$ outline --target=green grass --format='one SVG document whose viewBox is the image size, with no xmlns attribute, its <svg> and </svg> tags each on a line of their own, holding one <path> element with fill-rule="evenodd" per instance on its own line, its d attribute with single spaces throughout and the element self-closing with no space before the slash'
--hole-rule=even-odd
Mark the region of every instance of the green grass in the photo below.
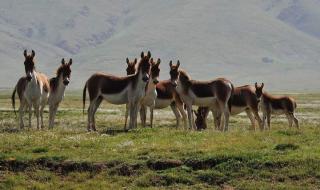
<svg viewBox="0 0 320 190">
<path fill-rule="evenodd" d="M 86 115 L 83 116 L 80 92 L 67 93 L 58 113 L 54 130 L 36 130 L 34 118 L 32 129 L 18 130 L 18 121 L 11 109 L 10 92 L 0 92 L 0 189 L 121 189 L 125 187 L 131 189 L 223 189 L 227 188 L 246 189 L 320 189 L 320 138 L 319 117 L 320 94 L 292 94 L 298 101 L 297 113 L 301 126 L 301 130 L 287 128 L 287 122 L 283 116 L 272 117 L 272 130 L 263 132 L 248 130 L 250 126 L 249 119 L 242 115 L 231 118 L 229 133 L 223 133 L 212 130 L 213 122 L 210 118 L 211 129 L 199 132 L 176 129 L 174 116 L 169 109 L 156 111 L 154 128 L 140 128 L 126 133 L 120 132 L 109 132 L 113 129 L 122 129 L 124 121 L 124 106 L 115 106 L 104 103 L 96 116 L 98 132 L 90 133 L 86 132 Z M 46 124 L 48 112 L 44 115 Z"/>
</svg>

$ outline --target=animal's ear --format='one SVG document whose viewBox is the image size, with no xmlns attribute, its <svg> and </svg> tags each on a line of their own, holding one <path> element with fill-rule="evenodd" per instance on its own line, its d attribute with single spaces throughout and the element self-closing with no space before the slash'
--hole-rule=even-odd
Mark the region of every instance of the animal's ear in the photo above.
<svg viewBox="0 0 320 190">
<path fill-rule="evenodd" d="M 27 55 L 27 50 L 25 48 L 24 52 L 24 56 L 26 59 Z"/>
<path fill-rule="evenodd" d="M 255 82 L 255 88 L 259 87 L 257 86 L 257 82 Z"/>
<path fill-rule="evenodd" d="M 150 60 L 151 57 L 151 52 L 149 50 L 147 55 Z"/>
<path fill-rule="evenodd" d="M 144 58 L 144 52 L 141 52 L 141 58 Z"/>
<path fill-rule="evenodd" d="M 72 59 L 70 57 L 69 62 L 70 67 L 72 64 Z"/>
<path fill-rule="evenodd" d="M 261 88 L 265 87 L 264 86 L 264 83 L 262 83 Z"/>
<path fill-rule="evenodd" d="M 172 66 L 172 60 L 170 60 L 169 65 L 171 68 Z"/>
<path fill-rule="evenodd" d="M 130 59 L 126 58 L 126 62 L 129 66 L 129 60 Z"/>
<path fill-rule="evenodd" d="M 137 58 L 135 58 L 134 63 L 135 65 L 137 62 Z"/>
<path fill-rule="evenodd" d="M 36 51 L 32 50 L 32 54 L 31 55 L 33 59 L 35 56 L 35 52 Z"/>
<path fill-rule="evenodd" d="M 177 63 L 177 67 L 178 69 L 180 65 L 180 61 L 178 59 Z"/>
<path fill-rule="evenodd" d="M 65 61 L 64 58 L 62 58 L 61 63 L 63 65 L 65 65 Z"/>
<path fill-rule="evenodd" d="M 158 58 L 156 65 L 157 66 L 159 66 L 161 62 L 160 58 Z"/>
</svg>

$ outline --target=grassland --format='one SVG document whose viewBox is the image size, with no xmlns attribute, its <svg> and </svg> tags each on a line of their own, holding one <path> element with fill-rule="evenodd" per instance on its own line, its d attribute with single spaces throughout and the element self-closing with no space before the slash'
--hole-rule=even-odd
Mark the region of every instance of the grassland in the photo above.
<svg viewBox="0 0 320 190">
<path fill-rule="evenodd" d="M 286 119 L 278 116 L 272 119 L 272 130 L 263 132 L 248 130 L 250 123 L 244 114 L 231 118 L 230 132 L 222 133 L 209 129 L 201 132 L 176 129 L 174 116 L 169 109 L 156 111 L 154 128 L 141 128 L 125 133 L 121 131 L 123 124 L 124 106 L 115 106 L 104 103 L 96 116 L 98 132 L 90 133 L 86 132 L 86 117 L 82 113 L 81 93 L 74 92 L 66 94 L 57 116 L 56 127 L 52 130 L 44 129 L 39 131 L 35 129 L 35 120 L 33 120 L 33 129 L 18 130 L 18 121 L 11 108 L 10 92 L 0 92 L 0 189 L 320 189 L 320 94 L 292 94 L 298 101 L 298 116 L 302 129 L 288 129 Z M 47 111 L 45 115 L 47 123 Z"/>
</svg>

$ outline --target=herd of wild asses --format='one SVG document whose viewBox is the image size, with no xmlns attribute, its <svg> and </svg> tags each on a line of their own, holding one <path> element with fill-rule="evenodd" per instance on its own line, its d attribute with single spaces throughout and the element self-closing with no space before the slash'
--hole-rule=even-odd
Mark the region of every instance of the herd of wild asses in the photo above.
<svg viewBox="0 0 320 190">
<path fill-rule="evenodd" d="M 126 104 L 126 108 L 124 129 L 133 129 L 137 127 L 137 116 L 140 111 L 141 123 L 145 128 L 146 124 L 147 107 L 150 111 L 150 125 L 153 126 L 153 109 L 162 109 L 170 106 L 176 118 L 176 127 L 180 127 L 180 120 L 183 119 L 185 129 L 203 129 L 207 128 L 206 119 L 210 110 L 213 116 L 215 129 L 223 131 L 228 131 L 229 116 L 245 112 L 250 120 L 254 130 L 256 121 L 261 131 L 270 127 L 271 114 L 283 114 L 288 118 L 289 127 L 292 127 L 293 123 L 299 128 L 298 120 L 295 116 L 296 102 L 292 97 L 284 96 L 275 96 L 263 91 L 264 84 L 247 85 L 238 87 L 234 87 L 230 81 L 224 78 L 218 78 L 213 80 L 203 81 L 193 80 L 185 70 L 181 69 L 179 59 L 175 65 L 170 60 L 170 79 L 158 81 L 161 59 L 152 59 L 150 51 L 146 53 L 142 52 L 139 59 L 130 60 L 126 58 L 127 68 L 127 76 L 117 76 L 108 74 L 98 73 L 93 74 L 86 82 L 83 91 L 83 110 L 85 106 L 87 90 L 90 102 L 88 109 L 88 116 L 87 131 L 96 131 L 95 114 L 103 99 L 112 104 Z M 69 84 L 71 72 L 72 58 L 67 63 L 63 58 L 56 73 L 56 77 L 49 79 L 45 74 L 35 71 L 35 64 L 34 60 L 35 54 L 34 49 L 29 55 L 25 49 L 24 54 L 25 59 L 24 63 L 26 75 L 19 79 L 14 89 L 12 96 L 12 105 L 15 112 L 15 95 L 17 92 L 20 102 L 19 113 L 20 129 L 24 128 L 23 116 L 25 111 L 29 110 L 29 129 L 31 126 L 32 106 L 37 119 L 37 129 L 44 127 L 43 120 L 43 111 L 46 105 L 49 104 L 49 128 L 53 128 L 55 116 L 59 105 L 63 99 L 66 86 Z M 192 110 L 192 105 L 199 106 L 197 111 Z M 259 109 L 262 113 L 262 120 L 259 114 Z M 127 124 L 127 119 L 129 115 L 129 124 Z M 194 113 L 196 117 L 194 120 Z"/>
</svg>

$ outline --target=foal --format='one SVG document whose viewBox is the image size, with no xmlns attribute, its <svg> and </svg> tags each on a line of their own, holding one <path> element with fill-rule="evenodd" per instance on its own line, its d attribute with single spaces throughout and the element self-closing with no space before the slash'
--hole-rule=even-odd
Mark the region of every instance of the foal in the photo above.
<svg viewBox="0 0 320 190">
<path fill-rule="evenodd" d="M 261 130 L 263 130 L 263 126 L 262 121 L 258 113 L 258 107 L 259 101 L 256 95 L 256 91 L 254 86 L 246 85 L 244 86 L 236 87 L 234 90 L 233 98 L 229 100 L 229 104 L 231 104 L 231 115 L 236 115 L 241 113 L 245 111 L 252 124 L 252 129 L 255 130 L 255 118 L 258 122 L 259 126 Z M 196 121 L 195 121 L 198 128 L 202 128 L 201 124 L 202 125 L 206 126 L 205 121 L 200 121 L 202 120 L 206 120 L 209 110 L 209 108 L 207 108 L 199 107 L 196 116 L 197 116 Z M 213 109 L 212 111 L 214 119 L 215 127 L 217 129 L 220 123 L 220 114 L 218 111 Z"/>
<path fill-rule="evenodd" d="M 275 115 L 285 114 L 288 120 L 289 126 L 289 128 L 291 128 L 294 121 L 296 127 L 299 129 L 299 124 L 298 120 L 295 115 L 295 110 L 297 107 L 296 101 L 291 97 L 287 96 L 274 96 L 268 93 L 263 91 L 264 83 L 262 83 L 259 87 L 255 82 L 256 94 L 258 99 L 261 99 L 260 104 L 261 109 L 263 113 L 263 125 L 265 129 L 265 121 L 267 118 L 268 129 L 270 129 L 270 126 L 271 114 L 277 114 Z"/>
<path fill-rule="evenodd" d="M 135 128 L 137 123 L 137 113 L 140 107 L 140 103 L 145 94 L 146 85 L 149 79 L 149 75 L 150 65 L 149 61 L 151 57 L 151 53 L 149 51 L 146 57 L 142 51 L 140 60 L 137 67 L 137 71 L 135 74 L 124 77 L 120 77 L 112 75 L 108 75 L 100 73 L 96 73 L 89 78 L 86 83 L 83 92 L 83 108 L 85 107 L 86 91 L 88 87 L 88 94 L 89 92 L 90 104 L 88 110 L 88 131 L 92 130 L 96 131 L 95 122 L 95 114 L 97 110 L 103 99 L 113 104 L 128 104 L 130 111 L 130 129 Z"/>
<path fill-rule="evenodd" d="M 68 84 L 69 84 L 70 80 L 71 70 L 72 60 L 71 58 L 67 64 L 64 59 L 62 59 L 61 64 L 56 73 L 56 77 L 51 78 L 50 81 L 50 89 L 51 89 L 48 101 L 49 107 L 49 128 L 53 128 L 54 122 L 54 121 L 58 107 L 64 96 L 65 89 Z"/>
<path fill-rule="evenodd" d="M 29 110 L 29 128 L 31 128 L 32 107 L 34 107 L 35 112 L 37 119 L 37 129 L 39 129 L 39 115 L 41 118 L 41 128 L 44 128 L 43 121 L 43 111 L 45 106 L 47 102 L 48 97 L 50 88 L 49 84 L 48 79 L 44 74 L 36 72 L 34 60 L 35 53 L 33 49 L 31 55 L 27 55 L 27 49 L 24 52 L 25 61 L 24 62 L 26 77 L 21 77 L 16 85 L 12 95 L 12 105 L 15 110 L 15 103 L 14 98 L 17 91 L 20 101 L 19 115 L 20 121 L 20 128 L 22 129 L 24 128 L 23 117 L 25 109 L 28 108 Z M 41 107 L 40 109 L 39 111 L 39 107 Z"/>
<path fill-rule="evenodd" d="M 196 128 L 193 117 L 192 110 L 192 105 L 195 105 L 215 108 L 219 110 L 220 113 L 223 113 L 224 122 L 220 124 L 220 130 L 228 131 L 229 115 L 230 115 L 229 110 L 228 101 L 233 95 L 233 84 L 228 80 L 221 78 L 215 80 L 207 81 L 200 81 L 192 80 L 190 76 L 186 72 L 182 70 L 178 70 L 175 72 L 170 72 L 172 82 L 177 85 L 177 90 L 181 98 L 185 104 L 187 108 L 189 124 L 189 128 L 197 129 Z"/>
<path fill-rule="evenodd" d="M 144 127 L 146 127 L 146 119 L 147 107 L 151 108 L 150 109 L 150 123 L 151 129 L 153 126 L 153 112 L 155 107 L 155 103 L 157 96 L 156 86 L 159 82 L 158 78 L 159 76 L 160 71 L 159 66 L 161 61 L 159 58 L 156 63 L 155 61 L 154 63 L 153 58 L 151 58 L 150 61 L 151 66 L 150 75 L 151 81 L 150 79 L 147 85 L 146 92 L 146 93 L 141 102 L 140 116 L 141 118 L 143 128 Z"/>
</svg>

